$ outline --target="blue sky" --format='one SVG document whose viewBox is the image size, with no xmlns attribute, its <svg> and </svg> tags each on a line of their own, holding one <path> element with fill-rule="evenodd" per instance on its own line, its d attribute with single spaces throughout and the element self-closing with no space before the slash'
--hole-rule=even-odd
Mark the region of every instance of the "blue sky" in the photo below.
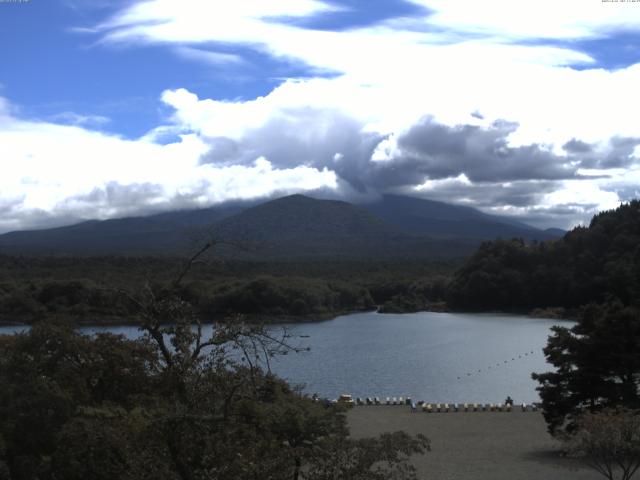
<svg viewBox="0 0 640 480">
<path fill-rule="evenodd" d="M 568 227 L 588 219 L 592 214 L 640 195 L 640 134 L 638 85 L 640 81 L 640 3 L 579 0 L 526 2 L 522 0 L 368 0 L 195 1 L 25 0 L 0 3 L 0 160 L 4 174 L 0 184 L 0 231 L 64 224 L 90 218 L 105 218 L 211 205 L 226 200 L 300 191 L 316 192 L 364 202 L 384 193 L 399 193 L 476 206 L 488 212 L 513 216 L 539 226 Z"/>
<path fill-rule="evenodd" d="M 100 46 L 100 35 L 81 33 L 78 29 L 94 27 L 129 3 L 123 1 L 103 2 L 99 1 L 31 0 L 25 3 L 5 4 L 0 12 L 0 39 L 2 43 L 2 76 L 3 92 L 30 117 L 44 119 L 55 118 L 63 110 L 110 119 L 109 125 L 103 125 L 104 129 L 132 138 L 142 135 L 162 122 L 164 111 L 158 100 L 163 90 L 184 88 L 205 98 L 230 99 L 250 99 L 267 94 L 287 78 L 302 78 L 320 75 L 331 76 L 334 72 L 321 72 L 300 62 L 269 57 L 248 47 L 220 43 L 212 45 L 216 51 L 240 56 L 246 61 L 241 64 L 228 64 L 223 67 L 183 57 L 162 45 Z M 308 28 L 330 30 L 342 30 L 375 24 L 390 18 L 424 12 L 424 8 L 402 1 L 358 1 L 330 2 L 341 10 L 300 18 L 282 18 L 283 22 Z"/>
</svg>

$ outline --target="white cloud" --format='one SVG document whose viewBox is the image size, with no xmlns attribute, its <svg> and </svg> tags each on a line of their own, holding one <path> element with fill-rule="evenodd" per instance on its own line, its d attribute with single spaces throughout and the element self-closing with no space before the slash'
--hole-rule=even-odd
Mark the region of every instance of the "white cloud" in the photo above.
<svg viewBox="0 0 640 480">
<path fill-rule="evenodd" d="M 484 149 L 491 144 L 492 133 L 479 143 L 471 135 L 464 149 L 466 155 L 481 163 L 465 165 L 464 157 L 451 156 L 451 168 L 464 168 L 450 178 L 439 178 L 445 160 L 429 160 L 420 165 L 403 160 L 406 153 L 397 144 L 424 111 L 436 111 L 414 101 L 407 110 L 401 101 L 407 90 L 386 92 L 379 86 L 363 87 L 351 82 L 348 77 L 285 82 L 267 96 L 248 101 L 230 102 L 202 99 L 184 89 L 164 92 L 163 100 L 175 109 L 174 120 L 178 128 L 187 128 L 206 139 L 225 138 L 231 142 L 229 148 L 212 148 L 210 155 L 221 164 L 241 163 L 247 151 L 251 155 L 267 154 L 280 168 L 303 164 L 323 168 L 328 166 L 360 192 L 364 188 L 394 191 L 404 181 L 417 183 L 421 195 L 483 207 L 490 211 L 515 215 L 526 219 L 527 212 L 541 213 L 565 205 L 565 216 L 548 213 L 556 225 L 565 227 L 584 221 L 598 209 L 611 208 L 627 197 L 618 193 L 634 179 L 618 175 L 616 167 L 594 169 L 589 166 L 595 159 L 606 159 L 611 153 L 610 139 L 621 134 L 631 137 L 640 137 L 638 125 L 630 121 L 625 105 L 634 104 L 633 99 L 624 103 L 621 92 L 631 76 L 637 75 L 637 67 L 614 72 L 588 71 L 574 78 L 574 83 L 558 81 L 556 96 L 547 99 L 543 93 L 515 92 L 502 100 L 496 96 L 493 109 L 488 103 L 481 111 L 486 114 L 484 120 L 471 116 L 472 109 L 468 108 L 465 122 L 462 108 L 455 116 L 444 111 L 433 119 L 435 126 L 461 123 L 492 131 L 492 120 L 508 112 L 523 120 L 523 124 L 505 127 L 513 131 L 506 146 L 496 142 L 494 154 Z M 501 160 L 505 176 L 509 172 L 530 182 L 505 185 L 470 182 L 469 175 L 485 171 L 487 176 L 499 176 Z M 585 115 L 580 102 L 588 104 L 590 88 L 611 91 L 611 97 L 620 94 L 620 99 L 594 100 L 591 115 Z M 568 154 L 561 147 L 575 137 L 592 143 L 590 155 Z M 631 155 L 623 159 L 633 168 L 638 165 L 638 157 Z M 582 73 L 569 70 L 558 70 L 556 78 Z M 584 177 L 569 181 L 561 180 L 563 172 Z M 536 179 L 554 178 L 557 174 L 559 179 L 551 183 L 536 183 Z M 436 101 L 436 93 L 428 91 L 423 95 Z M 527 107 L 541 116 L 525 116 Z M 554 110 L 553 102 L 563 103 L 562 108 Z"/>
<path fill-rule="evenodd" d="M 576 181 L 565 181 L 560 189 L 546 195 L 542 203 L 543 206 L 572 205 L 592 205 L 598 210 L 604 210 L 616 208 L 620 202 L 620 198 L 616 193 L 602 189 L 598 182 Z"/>
<path fill-rule="evenodd" d="M 154 0 L 133 5 L 103 26 L 105 42 L 132 42 L 143 41 L 176 44 L 183 48 L 215 42 L 248 46 L 275 56 L 296 59 L 313 67 L 341 73 L 338 78 L 285 83 L 267 96 L 240 102 L 225 102 L 189 97 L 180 90 L 165 95 L 163 100 L 177 108 L 176 117 L 209 135 L 223 135 L 234 129 L 233 137 L 264 122 L 275 112 L 286 108 L 315 107 L 336 108 L 353 117 L 365 120 L 368 129 L 386 134 L 406 128 L 427 114 L 449 125 L 467 122 L 472 111 L 479 111 L 485 118 L 485 125 L 500 118 L 518 122 L 520 129 L 510 139 L 517 145 L 535 142 L 561 145 L 574 136 L 589 142 L 602 141 L 613 135 L 640 135 L 640 127 L 630 119 L 640 105 L 640 97 L 628 94 L 640 80 L 640 65 L 614 72 L 603 70 L 575 70 L 565 65 L 593 63 L 593 59 L 580 51 L 546 45 L 516 44 L 510 35 L 523 31 L 517 38 L 566 37 L 580 26 L 580 36 L 591 36 L 632 23 L 640 10 L 598 2 L 521 2 L 492 0 L 488 6 L 484 2 L 423 0 L 436 13 L 422 20 L 424 27 L 433 25 L 477 33 L 483 30 L 500 33 L 504 38 L 494 36 L 452 42 L 449 33 L 428 33 L 400 29 L 392 23 L 340 32 L 311 30 L 275 22 L 273 16 L 311 16 L 333 8 L 320 2 L 283 2 L 274 12 L 268 2 L 246 0 L 235 7 L 222 6 L 216 2 L 176 2 Z M 533 26 L 528 29 L 519 28 L 526 21 Z"/>
<path fill-rule="evenodd" d="M 60 216 L 60 222 L 85 218 L 105 218 L 127 214 L 140 214 L 160 208 L 205 206 L 229 199 L 254 197 L 268 194 L 274 191 L 301 191 L 325 187 L 336 188 L 336 179 L 333 172 L 309 167 L 273 168 L 269 161 L 258 157 L 252 164 L 219 167 L 211 164 L 200 164 L 199 159 L 209 148 L 196 134 L 183 134 L 178 142 L 162 145 L 146 139 L 128 140 L 79 127 L 21 120 L 5 113 L 0 119 L 0 167 L 3 173 L 0 179 L 0 202 L 8 212 L 3 213 L 0 222 L 0 231 L 31 226 L 29 219 L 36 212 L 49 212 L 50 216 Z M 110 189 L 117 194 L 137 189 L 144 192 L 137 197 L 138 204 L 122 205 L 116 195 L 97 195 Z M 49 219 L 49 224 L 55 224 L 55 219 Z M 114 189 L 114 185 L 124 188 Z"/>
<path fill-rule="evenodd" d="M 241 56 L 232 54 L 213 51 L 209 51 L 190 47 L 182 46 L 183 47 L 178 47 L 174 50 L 176 54 L 184 58 L 198 62 L 215 65 L 245 64 L 244 60 Z"/>
<path fill-rule="evenodd" d="M 150 41 L 200 43 L 213 40 L 248 43 L 255 41 L 268 41 L 281 27 L 271 21 L 285 17 L 303 17 L 325 12 L 335 11 L 336 7 L 314 0 L 281 0 L 277 2 L 267 2 L 260 0 L 237 0 L 233 2 L 189 0 L 153 0 L 134 4 L 99 27 L 109 32 L 106 38 L 107 42 L 120 42 L 133 38 Z"/>
<path fill-rule="evenodd" d="M 83 115 L 69 111 L 65 111 L 51 116 L 49 120 L 56 123 L 61 123 L 79 126 L 93 126 L 97 127 L 109 123 L 111 120 L 107 117 L 99 115 Z"/>
<path fill-rule="evenodd" d="M 442 126 L 475 126 L 490 132 L 498 121 L 516 124 L 507 141 L 498 135 L 494 152 L 483 133 L 466 138 L 465 155 L 476 152 L 495 167 L 501 156 L 523 146 L 570 172 L 579 171 L 580 156 L 569 157 L 562 147 L 573 138 L 593 145 L 594 155 L 606 155 L 612 137 L 640 138 L 640 124 L 634 119 L 640 108 L 640 96 L 633 94 L 640 81 L 640 64 L 613 71 L 598 68 L 576 69 L 570 65 L 593 66 L 596 60 L 580 50 L 542 43 L 538 40 L 598 38 L 624 29 L 640 30 L 640 4 L 576 0 L 526 2 L 510 0 L 412 0 L 435 12 L 426 17 L 390 21 L 371 27 L 336 32 L 306 29 L 281 20 L 288 17 L 307 18 L 336 10 L 334 5 L 313 0 L 239 0 L 232 2 L 189 0 L 151 0 L 134 3 L 97 27 L 104 44 L 137 45 L 144 42 L 162 44 L 183 57 L 219 68 L 244 61 L 232 48 L 238 45 L 270 57 L 303 63 L 315 71 L 335 72 L 333 78 L 288 79 L 265 96 L 234 101 L 200 97 L 182 87 L 163 92 L 161 101 L 175 109 L 169 125 L 161 125 L 139 140 L 130 141 L 77 127 L 22 121 L 0 97 L 0 116 L 8 127 L 0 131 L 0 163 L 14 169 L 0 181 L 3 199 L 20 199 L 21 208 L 51 210 L 70 201 L 110 205 L 109 195 L 91 197 L 92 191 L 107 191 L 106 185 L 157 186 L 161 189 L 135 187 L 156 205 L 188 197 L 195 203 L 266 194 L 278 189 L 335 187 L 346 179 L 352 189 L 385 188 L 385 176 L 397 182 L 388 188 L 415 187 L 450 201 L 466 201 L 497 209 L 507 208 L 518 214 L 564 204 L 607 207 L 624 198 L 638 173 L 626 177 L 609 167 L 598 172 L 610 177 L 541 182 L 542 175 L 511 184 L 484 184 L 470 173 L 482 170 L 482 165 L 470 165 L 446 178 L 432 177 L 423 164 L 408 161 L 397 141 L 425 117 Z M 158 144 L 167 134 L 180 135 L 181 140 L 167 145 Z M 509 167 L 517 172 L 519 156 L 511 156 Z M 630 161 L 626 172 L 637 172 L 637 158 Z M 104 207 L 96 216 L 116 214 Z M 80 115 L 76 125 L 90 126 Z M 399 172 L 403 168 L 415 168 L 418 172 Z M 199 162 L 216 154 L 216 161 Z"/>
<path fill-rule="evenodd" d="M 523 0 L 485 0 L 481 2 L 473 0 L 409 0 L 414 3 L 432 9 L 435 13 L 427 19 L 429 24 L 464 32 L 506 37 L 512 39 L 535 38 L 566 39 L 584 38 L 602 35 L 613 30 L 640 30 L 640 8 L 632 2 L 604 2 L 600 0 L 538 0 L 534 2 Z"/>
</svg>

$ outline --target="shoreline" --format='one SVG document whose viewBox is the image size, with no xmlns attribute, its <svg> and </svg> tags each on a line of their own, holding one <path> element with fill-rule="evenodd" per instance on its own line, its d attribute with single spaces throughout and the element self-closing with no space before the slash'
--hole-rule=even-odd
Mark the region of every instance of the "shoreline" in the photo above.
<svg viewBox="0 0 640 480">
<path fill-rule="evenodd" d="M 486 311 L 456 311 L 439 308 L 415 311 L 393 312 L 386 312 L 381 310 L 379 305 L 376 309 L 366 310 L 349 310 L 299 316 L 294 315 L 252 314 L 240 315 L 247 323 L 259 325 L 316 323 L 330 321 L 338 317 L 354 314 L 375 312 L 381 315 L 390 315 L 424 313 L 439 313 L 485 315 L 514 315 L 543 320 L 576 321 L 576 317 L 572 315 L 558 315 L 556 309 L 536 309 L 528 311 L 502 311 L 498 310 Z M 107 326 L 113 327 L 128 326 L 138 326 L 138 322 L 131 320 L 127 321 L 124 317 L 109 316 L 78 319 L 70 316 L 73 323 L 78 327 Z M 0 317 L 0 327 L 11 327 L 30 326 L 38 321 L 54 320 L 64 316 L 56 313 L 56 315 L 44 316 L 36 320 L 10 320 Z M 219 316 L 202 322 L 203 325 L 212 323 L 228 317 Z"/>
<path fill-rule="evenodd" d="M 314 323 L 329 321 L 340 316 L 361 313 L 374 312 L 377 310 L 357 310 L 355 311 L 340 311 L 323 314 L 317 314 L 300 316 L 288 315 L 261 315 L 257 314 L 241 315 L 242 319 L 247 323 L 255 325 L 291 324 Z M 127 320 L 123 317 L 94 317 L 89 320 L 86 316 L 81 319 L 70 317 L 68 317 L 77 327 L 97 327 L 108 326 L 112 327 L 133 326 L 139 325 L 139 321 Z M 28 327 L 40 321 L 48 321 L 62 318 L 62 315 L 56 315 L 46 316 L 46 315 L 36 320 L 8 320 L 0 317 L 0 327 L 4 327 L 21 326 Z M 219 322 L 230 317 L 220 316 L 201 321 L 202 325 Z"/>
</svg>

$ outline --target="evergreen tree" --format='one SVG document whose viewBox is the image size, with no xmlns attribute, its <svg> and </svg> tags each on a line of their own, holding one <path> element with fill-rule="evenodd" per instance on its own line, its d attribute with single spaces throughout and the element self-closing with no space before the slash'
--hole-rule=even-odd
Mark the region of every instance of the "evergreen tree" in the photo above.
<svg viewBox="0 0 640 480">
<path fill-rule="evenodd" d="M 538 388 L 543 404 L 544 414 L 551 434 L 575 431 L 577 418 L 585 411 L 598 411 L 604 408 L 619 406 L 640 409 L 640 310 L 632 307 L 624 307 L 619 301 L 605 306 L 589 305 L 579 322 L 573 328 L 555 327 L 544 351 L 549 363 L 556 367 L 556 372 L 534 373 L 532 377 L 541 384 Z"/>
</svg>

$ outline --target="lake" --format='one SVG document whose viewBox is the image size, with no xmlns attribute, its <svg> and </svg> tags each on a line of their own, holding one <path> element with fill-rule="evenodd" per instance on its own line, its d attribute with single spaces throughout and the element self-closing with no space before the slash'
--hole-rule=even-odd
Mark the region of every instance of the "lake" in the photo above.
<svg viewBox="0 0 640 480">
<path fill-rule="evenodd" d="M 508 394 L 517 402 L 532 402 L 540 400 L 530 373 L 551 370 L 542 353 L 552 325 L 572 326 L 572 322 L 557 320 L 536 319 L 515 315 L 442 313 L 426 312 L 411 314 L 383 314 L 369 312 L 346 315 L 325 322 L 285 325 L 293 335 L 309 337 L 296 340 L 298 346 L 309 347 L 311 351 L 280 357 L 272 362 L 272 370 L 293 383 L 306 383 L 305 391 L 333 398 L 347 392 L 354 396 L 405 397 L 431 402 L 470 403 L 502 402 Z M 85 327 L 81 330 L 88 334 L 106 330 L 133 338 L 140 334 L 135 326 L 117 327 Z M 22 327 L 0 327 L 0 333 L 19 331 Z"/>
</svg>

